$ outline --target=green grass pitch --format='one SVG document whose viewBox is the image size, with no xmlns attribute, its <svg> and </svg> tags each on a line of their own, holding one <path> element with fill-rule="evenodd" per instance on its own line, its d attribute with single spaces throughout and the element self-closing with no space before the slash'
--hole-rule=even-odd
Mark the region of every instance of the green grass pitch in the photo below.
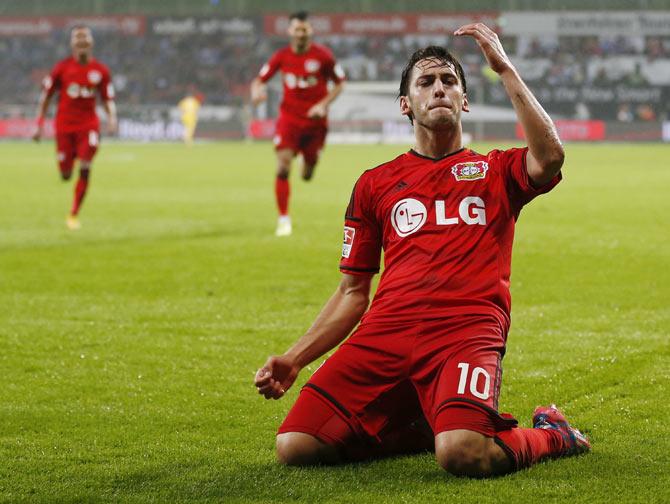
<svg viewBox="0 0 670 504">
<path fill-rule="evenodd" d="M 488 480 L 457 479 L 441 473 L 430 454 L 331 468 L 290 469 L 275 464 L 273 447 L 275 430 L 310 373 L 306 369 L 283 401 L 266 401 L 256 394 L 251 378 L 269 354 L 283 352 L 309 325 L 337 284 L 343 213 L 354 181 L 363 170 L 396 156 L 405 146 L 328 146 L 313 182 L 306 184 L 292 173 L 294 235 L 287 239 L 274 238 L 273 156 L 270 144 L 134 145 L 104 144 L 96 160 L 79 233 L 67 232 L 64 223 L 74 185 L 58 180 L 52 144 L 3 143 L 0 164 L 0 496 L 1 502 L 404 502 L 489 503 L 510 502 L 670 502 L 670 148 L 662 145 L 568 145 L 564 183 L 523 210 L 517 229 L 513 269 L 513 325 L 508 346 L 500 408 L 516 415 L 525 426 L 535 405 L 555 401 L 575 424 L 589 432 L 595 449 L 587 456 L 544 463 L 509 476 Z"/>
</svg>

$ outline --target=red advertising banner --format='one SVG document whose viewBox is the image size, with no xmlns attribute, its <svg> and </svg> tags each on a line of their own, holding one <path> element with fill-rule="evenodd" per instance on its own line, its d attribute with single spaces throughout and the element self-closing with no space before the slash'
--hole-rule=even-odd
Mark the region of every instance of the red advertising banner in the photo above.
<svg viewBox="0 0 670 504">
<path fill-rule="evenodd" d="M 555 123 L 560 139 L 567 141 L 584 140 L 589 141 L 604 140 L 606 135 L 606 125 L 604 121 L 596 120 L 557 120 Z M 516 124 L 516 136 L 520 139 L 525 139 L 525 135 L 523 129 L 519 123 Z"/>
<path fill-rule="evenodd" d="M 131 35 L 143 35 L 146 30 L 146 20 L 145 16 L 127 15 L 105 15 L 103 16 L 53 16 L 31 17 L 0 17 L 0 36 L 41 36 L 48 35 L 58 29 L 65 29 L 80 24 L 88 26 L 94 31 L 111 31 Z"/>
<path fill-rule="evenodd" d="M 497 31 L 499 12 L 489 12 L 458 13 L 386 14 L 311 14 L 309 18 L 314 30 L 317 35 L 332 35 L 336 34 L 347 35 L 442 34 L 450 33 L 466 23 L 483 22 Z M 264 30 L 267 35 L 286 35 L 288 24 L 288 16 L 284 14 L 274 14 L 264 16 Z"/>
<path fill-rule="evenodd" d="M 274 136 L 275 130 L 275 119 L 266 119 L 262 120 L 258 119 L 253 119 L 249 124 L 247 130 L 247 137 L 255 139 L 263 139 L 265 140 L 270 139 Z"/>
<path fill-rule="evenodd" d="M 0 119 L 0 138 L 30 138 L 36 132 L 36 121 L 32 119 L 14 118 L 12 119 Z M 44 124 L 43 133 L 43 138 L 52 138 L 54 135 L 54 123 L 53 119 L 47 119 Z"/>
</svg>

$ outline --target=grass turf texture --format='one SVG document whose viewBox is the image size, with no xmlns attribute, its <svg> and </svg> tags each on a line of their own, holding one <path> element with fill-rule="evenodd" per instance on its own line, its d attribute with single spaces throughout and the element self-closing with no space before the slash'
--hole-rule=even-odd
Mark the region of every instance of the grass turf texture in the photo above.
<svg viewBox="0 0 670 504">
<path fill-rule="evenodd" d="M 306 369 L 285 399 L 266 403 L 252 387 L 253 374 L 269 354 L 282 352 L 304 331 L 337 284 L 343 212 L 357 174 L 400 153 L 405 147 L 329 146 L 313 182 L 304 185 L 295 169 L 292 178 L 294 235 L 286 240 L 274 238 L 273 159 L 271 145 L 226 143 L 206 145 L 104 145 L 94 165 L 80 232 L 66 232 L 64 222 L 74 186 L 58 182 L 52 145 L 2 144 L 0 205 L 0 501 L 38 501 L 421 502 L 668 502 L 669 474 L 670 275 L 668 146 L 568 145 L 564 183 L 525 209 L 518 225 L 513 268 L 513 326 L 508 345 L 501 408 L 515 414 L 526 427 L 534 406 L 556 401 L 575 424 L 589 431 L 595 451 L 587 456 L 550 462 L 501 478 L 481 481 L 453 478 L 441 472 L 430 454 L 331 468 L 291 469 L 274 463 L 274 432 L 310 373 Z"/>
</svg>

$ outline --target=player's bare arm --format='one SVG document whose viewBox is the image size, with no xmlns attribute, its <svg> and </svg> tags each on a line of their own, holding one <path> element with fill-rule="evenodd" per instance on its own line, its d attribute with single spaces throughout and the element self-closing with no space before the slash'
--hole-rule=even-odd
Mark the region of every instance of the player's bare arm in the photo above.
<svg viewBox="0 0 670 504">
<path fill-rule="evenodd" d="M 256 106 L 263 102 L 267 100 L 267 86 L 257 77 L 252 81 L 250 89 L 251 99 L 253 105 Z"/>
<path fill-rule="evenodd" d="M 111 135 L 115 133 L 117 128 L 117 113 L 115 103 L 113 100 L 106 100 L 104 103 L 105 110 L 107 114 L 107 129 L 109 134 Z"/>
<path fill-rule="evenodd" d="M 528 173 L 535 186 L 539 187 L 549 182 L 561 169 L 564 159 L 564 151 L 553 122 L 524 82 L 506 54 L 496 33 L 482 23 L 475 23 L 462 26 L 453 33 L 458 36 L 471 36 L 476 40 L 486 58 L 489 65 L 500 77 L 526 135 L 529 149 L 526 159 L 526 164 Z"/>
<path fill-rule="evenodd" d="M 344 87 L 344 82 L 340 82 L 333 85 L 327 96 L 311 107 L 308 111 L 307 115 L 311 118 L 325 118 L 328 113 L 328 109 L 330 105 L 341 93 Z"/>
<path fill-rule="evenodd" d="M 255 376 L 255 385 L 260 393 L 267 399 L 280 399 L 292 385 L 301 369 L 332 349 L 345 339 L 360 320 L 368 306 L 372 275 L 357 275 L 343 274 L 340 284 L 319 314 L 313 324 L 301 338 L 288 350 L 282 355 L 269 357 L 263 367 L 258 370 Z"/>
<path fill-rule="evenodd" d="M 43 131 L 43 126 L 46 115 L 51 98 L 51 95 L 45 90 L 43 90 L 40 95 L 37 110 L 36 128 L 32 138 L 34 141 L 39 142 L 41 138 Z"/>
</svg>

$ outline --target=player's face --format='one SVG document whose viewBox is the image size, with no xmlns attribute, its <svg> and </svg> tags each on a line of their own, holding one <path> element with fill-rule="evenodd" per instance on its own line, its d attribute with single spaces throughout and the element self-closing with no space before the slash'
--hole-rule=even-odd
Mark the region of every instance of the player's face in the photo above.
<svg viewBox="0 0 670 504">
<path fill-rule="evenodd" d="M 288 33 L 291 40 L 291 44 L 298 50 L 301 51 L 306 49 L 310 42 L 313 31 L 309 21 L 302 21 L 298 19 L 292 19 L 288 28 Z"/>
<path fill-rule="evenodd" d="M 91 55 L 93 46 L 93 37 L 90 29 L 86 28 L 78 28 L 72 30 L 71 35 L 70 44 L 74 55 L 78 58 L 83 57 L 81 56 L 87 57 Z"/>
<path fill-rule="evenodd" d="M 421 60 L 413 67 L 408 95 L 400 98 L 401 112 L 413 118 L 414 123 L 436 130 L 453 128 L 459 124 L 462 111 L 468 111 L 467 97 L 463 91 L 462 85 L 454 67 L 432 58 Z"/>
</svg>

